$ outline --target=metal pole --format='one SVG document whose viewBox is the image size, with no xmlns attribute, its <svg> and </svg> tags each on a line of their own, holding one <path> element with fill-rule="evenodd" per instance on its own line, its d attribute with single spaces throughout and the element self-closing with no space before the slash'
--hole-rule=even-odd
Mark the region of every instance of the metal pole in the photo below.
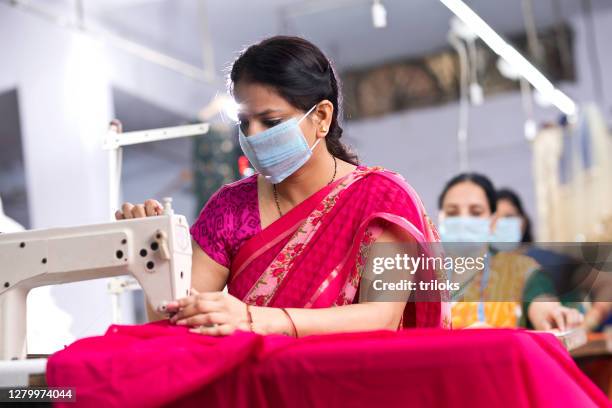
<svg viewBox="0 0 612 408">
<path fill-rule="evenodd" d="M 459 118 L 457 138 L 458 146 L 459 170 L 464 172 L 469 170 L 468 128 L 469 126 L 469 105 L 468 88 L 469 76 L 468 57 L 465 44 L 458 38 L 451 33 L 448 38 L 450 43 L 458 53 L 460 65 L 460 90 L 459 113 Z"/>
<path fill-rule="evenodd" d="M 207 5 L 207 0 L 200 0 L 198 4 L 200 22 L 200 26 L 202 45 L 202 61 L 205 73 L 211 78 L 215 79 L 215 69 L 214 52 L 209 24 L 209 19 Z"/>
</svg>

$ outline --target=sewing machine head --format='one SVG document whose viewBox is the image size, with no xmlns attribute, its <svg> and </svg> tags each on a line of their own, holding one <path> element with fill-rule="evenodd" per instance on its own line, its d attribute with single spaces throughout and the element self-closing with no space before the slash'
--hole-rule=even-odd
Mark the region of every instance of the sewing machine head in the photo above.
<svg viewBox="0 0 612 408">
<path fill-rule="evenodd" d="M 131 274 L 136 278 L 142 287 L 152 308 L 163 313 L 166 303 L 188 295 L 191 284 L 191 242 L 188 225 L 184 216 L 174 215 L 169 206 L 161 216 L 125 220 L 102 224 L 21 232 L 0 235 L 0 359 L 26 358 L 26 297 L 29 290 L 39 286 Z"/>
</svg>

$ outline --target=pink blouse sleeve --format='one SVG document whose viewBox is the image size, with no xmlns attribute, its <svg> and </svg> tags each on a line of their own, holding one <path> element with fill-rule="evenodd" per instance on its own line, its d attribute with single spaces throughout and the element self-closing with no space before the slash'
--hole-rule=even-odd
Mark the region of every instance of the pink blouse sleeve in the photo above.
<svg viewBox="0 0 612 408">
<path fill-rule="evenodd" d="M 191 235 L 205 253 L 222 266 L 229 268 L 230 264 L 228 233 L 227 228 L 232 224 L 226 218 L 229 214 L 225 211 L 227 195 L 227 187 L 223 187 L 211 197 L 202 210 L 197 219 L 190 229 Z"/>
<path fill-rule="evenodd" d="M 224 186 L 215 193 L 206 204 L 190 230 L 193 238 L 207 255 L 221 265 L 230 268 L 233 260 L 243 243 L 261 230 L 258 205 L 257 184 L 257 176 L 255 175 Z"/>
</svg>

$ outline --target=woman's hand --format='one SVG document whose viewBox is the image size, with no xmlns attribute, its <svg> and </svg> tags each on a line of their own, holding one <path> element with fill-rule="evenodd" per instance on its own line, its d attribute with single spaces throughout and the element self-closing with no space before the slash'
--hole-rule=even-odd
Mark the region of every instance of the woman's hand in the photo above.
<svg viewBox="0 0 612 408">
<path fill-rule="evenodd" d="M 216 336 L 230 335 L 237 330 L 242 330 L 247 331 L 250 329 L 247 315 L 246 304 L 235 297 L 224 292 L 212 292 L 200 293 L 192 288 L 191 295 L 168 304 L 168 311 L 172 312 L 176 311 L 176 314 L 170 319 L 172 323 L 179 325 L 192 326 L 192 332 Z"/>
<path fill-rule="evenodd" d="M 142 204 L 134 204 L 127 202 L 123 204 L 121 210 L 116 211 L 115 216 L 116 220 L 130 219 L 135 218 L 140 218 L 144 217 L 162 215 L 163 211 L 163 207 L 158 201 L 153 199 L 149 199 Z"/>
<path fill-rule="evenodd" d="M 528 317 L 535 329 L 540 330 L 545 330 L 558 329 L 562 331 L 568 330 L 580 326 L 584 319 L 583 314 L 576 310 L 571 308 L 565 307 L 558 302 L 552 301 L 542 301 L 534 300 L 530 305 L 528 311 Z"/>
</svg>

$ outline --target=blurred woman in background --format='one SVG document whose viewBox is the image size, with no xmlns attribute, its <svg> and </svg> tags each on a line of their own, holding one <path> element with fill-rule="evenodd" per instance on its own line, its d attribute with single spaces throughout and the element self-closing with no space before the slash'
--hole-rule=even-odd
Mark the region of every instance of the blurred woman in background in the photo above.
<svg viewBox="0 0 612 408">
<path fill-rule="evenodd" d="M 453 253 L 453 243 L 460 243 L 456 247 L 461 247 L 463 243 L 480 244 L 486 260 L 483 268 L 474 271 L 456 297 L 452 307 L 452 320 L 454 328 L 463 328 L 473 326 L 508 327 L 518 327 L 521 313 L 521 302 L 525 285 L 529 277 L 540 268 L 538 263 L 533 259 L 516 251 L 505 251 L 503 246 L 491 245 L 496 243 L 507 244 L 518 241 L 525 236 L 525 230 L 521 233 L 521 223 L 513 222 L 505 225 L 498 211 L 498 197 L 492 182 L 486 176 L 476 173 L 462 173 L 448 181 L 439 197 L 440 234 L 446 249 Z M 575 311 L 557 304 L 550 308 L 544 307 L 542 311 L 535 302 L 533 310 L 543 315 L 534 322 L 537 329 L 548 329 L 544 322 L 555 321 L 557 315 L 561 316 L 558 327 L 565 328 L 564 321 L 571 322 L 580 320 Z M 505 212 L 518 218 L 520 212 L 516 208 L 511 212 Z"/>
<path fill-rule="evenodd" d="M 529 243 L 533 242 L 533 238 L 531 221 L 524 209 L 522 202 L 517 194 L 510 189 L 505 188 L 497 191 L 497 202 L 496 217 L 497 219 L 504 218 L 514 219 L 520 222 L 521 236 L 520 242 L 525 243 Z"/>
</svg>

